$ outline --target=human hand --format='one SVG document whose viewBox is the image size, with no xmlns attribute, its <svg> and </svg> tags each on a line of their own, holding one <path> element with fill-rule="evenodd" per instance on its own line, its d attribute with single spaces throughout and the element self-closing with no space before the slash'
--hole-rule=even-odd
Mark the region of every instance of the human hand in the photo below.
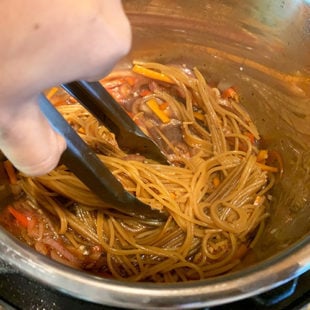
<svg viewBox="0 0 310 310">
<path fill-rule="evenodd" d="M 9 160 L 14 164 L 16 168 L 28 175 L 41 175 L 53 169 L 57 164 L 62 153 L 66 147 L 64 138 L 55 132 L 50 126 L 40 110 L 37 99 L 39 93 L 53 86 L 76 80 L 96 80 L 108 73 L 120 58 L 129 51 L 131 43 L 131 32 L 129 23 L 123 11 L 121 0 L 53 0 L 49 1 L 33 0 L 1 0 L 0 5 L 0 11 L 5 12 L 0 19 L 0 66 L 1 70 L 0 89 L 0 148 Z"/>
</svg>

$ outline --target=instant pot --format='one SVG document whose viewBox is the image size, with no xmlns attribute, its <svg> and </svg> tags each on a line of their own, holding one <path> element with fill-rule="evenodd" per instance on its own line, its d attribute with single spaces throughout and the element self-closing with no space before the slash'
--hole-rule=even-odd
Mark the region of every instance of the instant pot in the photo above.
<svg viewBox="0 0 310 310">
<path fill-rule="evenodd" d="M 0 230 L 0 258 L 23 275 L 69 296 L 101 305 L 132 309 L 180 309 L 218 306 L 261 294 L 288 283 L 310 270 L 310 61 L 310 2 L 306 0 L 249 0 L 245 1 L 229 0 L 182 1 L 146 0 L 129 0 L 123 2 L 133 28 L 133 47 L 131 53 L 117 65 L 118 69 L 128 67 L 134 59 L 167 63 L 185 64 L 198 67 L 210 83 L 234 86 L 240 95 L 241 102 L 252 117 L 268 147 L 281 153 L 285 172 L 277 182 L 272 194 L 271 214 L 262 237 L 254 249 L 245 258 L 242 265 L 228 274 L 205 280 L 172 284 L 134 283 L 102 278 L 66 267 L 39 254 L 4 231 Z M 5 185 L 0 196 L 4 203 L 6 196 Z"/>
</svg>

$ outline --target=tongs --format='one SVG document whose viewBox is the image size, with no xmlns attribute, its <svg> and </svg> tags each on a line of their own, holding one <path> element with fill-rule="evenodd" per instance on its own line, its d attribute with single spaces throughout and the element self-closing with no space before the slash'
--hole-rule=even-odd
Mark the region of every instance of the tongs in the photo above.
<svg viewBox="0 0 310 310">
<path fill-rule="evenodd" d="M 39 99 L 41 109 L 51 124 L 66 140 L 67 147 L 61 158 L 60 162 L 64 164 L 94 193 L 112 208 L 131 216 L 146 219 L 151 219 L 157 221 L 164 221 L 168 216 L 163 212 L 153 209 L 125 190 L 121 183 L 117 180 L 111 172 L 102 162 L 95 153 L 80 137 L 57 110 L 42 93 Z M 61 86 L 79 102 L 102 123 L 106 125 L 115 135 L 120 147 L 129 149 L 134 152 L 144 155 L 161 163 L 167 164 L 167 160 L 158 148 L 156 144 L 147 136 L 141 130 L 114 99 L 99 82 L 76 81 Z"/>
</svg>

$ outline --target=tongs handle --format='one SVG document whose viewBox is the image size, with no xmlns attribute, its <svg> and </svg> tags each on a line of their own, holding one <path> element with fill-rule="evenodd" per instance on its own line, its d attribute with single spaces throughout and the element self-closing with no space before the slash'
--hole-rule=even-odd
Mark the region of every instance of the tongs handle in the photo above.
<svg viewBox="0 0 310 310">
<path fill-rule="evenodd" d="M 146 135 L 142 131 L 129 116 L 121 106 L 114 99 L 102 85 L 98 82 L 75 81 L 61 86 L 78 101 L 92 114 L 115 134 L 119 146 L 126 151 L 128 149 L 133 153 L 138 153 L 159 162 L 163 164 L 168 164 L 167 159 L 154 142 Z"/>
<path fill-rule="evenodd" d="M 61 160 L 75 175 L 99 197 L 112 208 L 116 209 L 121 212 L 136 217 L 147 219 L 154 219 L 158 221 L 166 219 L 166 215 L 160 211 L 151 209 L 152 208 L 139 200 L 124 189 L 122 185 L 113 175 L 110 171 L 101 161 L 94 152 L 79 136 L 44 95 L 39 95 L 40 108 L 56 131 L 58 131 L 65 139 L 67 144 L 67 148 L 63 154 Z"/>
</svg>

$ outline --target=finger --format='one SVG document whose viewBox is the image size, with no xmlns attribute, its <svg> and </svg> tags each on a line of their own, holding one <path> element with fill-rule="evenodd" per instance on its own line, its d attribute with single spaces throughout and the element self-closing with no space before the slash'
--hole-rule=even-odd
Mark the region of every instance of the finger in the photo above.
<svg viewBox="0 0 310 310">
<path fill-rule="evenodd" d="M 87 31 L 88 35 L 83 37 L 83 48 L 85 51 L 80 51 L 85 58 L 81 63 L 87 64 L 87 68 L 84 68 L 80 79 L 91 81 L 98 80 L 110 72 L 122 57 L 126 56 L 130 52 L 132 41 L 132 33 L 130 23 L 123 9 L 121 1 L 100 0 L 96 8 L 97 16 L 91 24 L 89 30 Z"/>
<path fill-rule="evenodd" d="M 7 113 L 7 115 L 15 115 L 4 122 L 0 122 L 0 147 L 2 151 L 18 170 L 28 175 L 35 176 L 42 175 L 50 171 L 55 168 L 59 161 L 60 157 L 66 146 L 65 139 L 53 130 L 44 116 L 41 112 L 35 99 L 28 103 L 19 106 L 15 113 Z"/>
<path fill-rule="evenodd" d="M 131 30 L 129 21 L 124 11 L 120 0 L 82 0 L 78 1 L 72 0 L 55 0 L 52 5 L 46 1 L 30 1 L 34 5 L 29 5 L 28 1 L 17 1 L 1 0 L 0 8 L 9 10 L 0 22 L 7 27 L 0 27 L 1 44 L 7 48 L 0 48 L 0 61 L 1 75 L 7 77 L 0 81 L 1 94 L 2 98 L 10 98 L 20 94 L 29 97 L 51 87 L 75 80 L 96 80 L 103 77 L 113 68 L 120 58 L 127 54 L 131 46 Z M 10 29 L 9 33 L 6 29 Z"/>
</svg>

